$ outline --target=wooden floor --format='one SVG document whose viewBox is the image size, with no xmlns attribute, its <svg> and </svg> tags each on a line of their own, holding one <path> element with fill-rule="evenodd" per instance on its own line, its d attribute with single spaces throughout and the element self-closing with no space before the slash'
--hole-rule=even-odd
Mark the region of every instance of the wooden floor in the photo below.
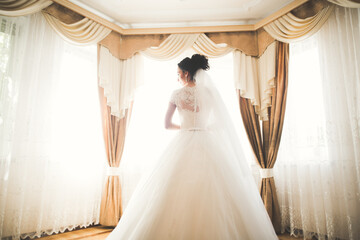
<svg viewBox="0 0 360 240">
<path fill-rule="evenodd" d="M 93 226 L 95 227 L 91 227 L 63 233 L 58 234 L 44 237 L 38 239 L 45 240 L 76 240 L 80 239 L 89 240 L 105 240 L 108 235 L 110 234 L 113 229 L 113 228 L 98 226 Z"/>
<path fill-rule="evenodd" d="M 85 229 L 75 230 L 76 231 L 67 232 L 55 235 L 48 236 L 40 238 L 38 239 L 45 240 L 78 240 L 82 239 L 87 240 L 105 240 L 106 238 L 110 233 L 113 229 L 113 228 L 104 227 L 100 226 L 93 226 L 95 227 L 90 227 Z M 299 240 L 299 238 L 290 237 L 288 234 L 283 234 L 278 236 L 280 240 Z"/>
</svg>

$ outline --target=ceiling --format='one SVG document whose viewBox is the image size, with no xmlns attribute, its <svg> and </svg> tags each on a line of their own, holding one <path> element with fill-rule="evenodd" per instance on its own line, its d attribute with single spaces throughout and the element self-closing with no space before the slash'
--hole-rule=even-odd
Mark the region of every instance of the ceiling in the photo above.
<svg viewBox="0 0 360 240">
<path fill-rule="evenodd" d="M 235 25 L 253 24 L 275 12 L 292 2 L 292 0 L 150 0 L 78 0 L 69 0 L 72 2 L 116 24 L 125 29 L 138 28 L 175 27 L 204 26 Z"/>
</svg>

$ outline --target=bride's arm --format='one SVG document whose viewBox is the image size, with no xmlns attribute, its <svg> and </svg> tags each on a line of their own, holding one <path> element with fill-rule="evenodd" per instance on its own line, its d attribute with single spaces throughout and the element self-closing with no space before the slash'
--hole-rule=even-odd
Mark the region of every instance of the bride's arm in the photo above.
<svg viewBox="0 0 360 240">
<path fill-rule="evenodd" d="M 180 129 L 180 126 L 173 123 L 172 122 L 172 118 L 176 108 L 176 105 L 172 103 L 169 103 L 168 109 L 166 113 L 165 120 L 165 128 L 168 129 Z"/>
</svg>

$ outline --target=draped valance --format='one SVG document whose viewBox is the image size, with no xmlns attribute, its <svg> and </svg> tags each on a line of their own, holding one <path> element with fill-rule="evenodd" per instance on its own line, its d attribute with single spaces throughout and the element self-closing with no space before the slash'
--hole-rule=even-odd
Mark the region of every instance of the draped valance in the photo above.
<svg viewBox="0 0 360 240">
<path fill-rule="evenodd" d="M 94 21 L 87 18 L 83 18 L 80 20 L 69 24 L 65 23 L 48 13 L 48 11 L 42 11 L 43 16 L 52 28 L 65 40 L 73 44 L 80 45 L 85 45 L 96 44 L 107 36 L 111 31 L 111 30 L 100 24 Z M 15 17 L 33 14 L 42 10 L 48 7 L 54 3 L 49 0 L 4 0 L 0 2 L 0 15 Z M 53 11 L 59 10 L 54 8 Z"/>
<path fill-rule="evenodd" d="M 255 31 L 216 33 L 205 33 L 208 38 L 212 40 L 215 44 L 225 43 L 229 46 L 251 56 L 261 56 L 264 51 L 275 39 L 284 42 L 290 42 L 299 41 L 310 36 L 320 29 L 331 13 L 335 4 L 345 7 L 360 8 L 360 3 L 356 0 L 328 0 L 328 6 L 323 9 L 313 16 L 305 18 L 300 18 L 290 12 L 261 28 Z M 62 20 L 44 13 L 44 15 L 51 26 L 65 39 L 75 44 L 90 44 L 101 40 L 111 31 L 104 26 L 86 18 L 73 22 L 69 24 Z M 136 53 L 151 47 L 159 46 L 170 34 L 135 35 L 129 36 L 113 33 L 108 40 L 101 43 L 110 50 L 112 54 L 120 59 L 127 59 L 131 57 Z M 56 5 L 61 6 L 49 0 L 4 0 L 0 2 L 0 15 L 11 16 L 19 16 L 31 14 L 39 11 L 51 5 Z M 112 52 L 113 47 L 106 46 L 113 44 L 115 40 L 120 42 L 117 53 Z M 310 1 L 306 3 L 322 4 L 326 6 L 326 1 Z M 315 6 L 313 10 L 318 11 Z M 70 13 L 72 10 L 67 9 Z"/>
<path fill-rule="evenodd" d="M 357 2 L 349 0 L 327 0 L 330 2 L 343 7 L 352 8 L 360 8 L 360 3 L 359 1 Z"/>
<path fill-rule="evenodd" d="M 229 53 L 234 49 L 228 46 L 223 46 L 216 44 L 212 41 L 204 34 L 172 34 L 164 41 L 157 47 L 152 47 L 145 50 L 140 53 L 150 57 L 155 58 L 159 60 L 168 60 L 172 59 L 176 57 L 189 48 L 193 48 L 197 52 L 201 54 L 205 55 L 209 57 L 219 57 Z"/>
<path fill-rule="evenodd" d="M 304 18 L 300 18 L 296 16 L 290 12 L 277 19 L 270 23 L 264 26 L 264 29 L 275 39 L 282 42 L 291 43 L 303 40 L 311 36 L 319 30 L 328 19 L 334 10 L 335 4 L 343 7 L 350 8 L 360 8 L 360 1 L 342 0 L 328 0 L 328 2 L 320 1 L 314 1 L 308 2 L 314 5 L 322 6 L 322 9 L 312 16 Z M 293 10 L 293 12 L 300 8 L 304 7 L 301 6 Z M 305 8 L 305 10 L 309 10 L 309 7 Z M 310 10 L 316 10 L 316 6 L 315 8 Z"/>
<path fill-rule="evenodd" d="M 211 58 L 224 56 L 225 55 L 235 50 L 231 47 L 226 45 L 222 46 L 218 44 L 216 44 L 209 38 L 204 34 L 200 34 L 194 43 L 192 47 L 195 51 L 199 53 L 207 56 Z"/>
<path fill-rule="evenodd" d="M 71 24 L 67 24 L 62 22 L 56 18 L 45 12 L 43 12 L 43 16 L 52 28 L 65 40 L 73 44 L 80 45 L 87 45 L 96 44 L 107 36 L 111 31 L 111 30 L 96 22 L 87 18 L 83 18 L 83 19 L 77 22 Z"/>
<path fill-rule="evenodd" d="M 208 33 L 201 34 L 198 42 L 205 41 L 204 36 L 211 40 L 215 44 L 225 44 L 230 47 L 241 51 L 250 56 L 260 56 L 268 46 L 270 44 L 274 42 L 274 38 L 270 36 L 267 32 L 262 29 L 256 31 L 240 32 Z M 171 34 L 158 34 L 136 35 L 122 35 L 112 31 L 107 37 L 99 43 L 109 49 L 114 56 L 120 59 L 127 59 L 137 52 L 143 51 L 151 47 L 159 47 L 165 40 L 170 41 L 172 39 L 167 39 Z M 208 56 L 213 55 L 217 55 L 217 53 L 210 54 L 208 50 Z M 212 48 L 209 44 L 207 48 Z M 201 51 L 198 47 L 198 51 L 201 52 Z M 193 35 L 192 33 L 187 35 Z"/>
<path fill-rule="evenodd" d="M 23 16 L 33 14 L 42 10 L 42 9 L 47 7 L 52 4 L 52 1 L 48 0 L 3 0 L 1 1 L 0 2 L 0 15 L 6 16 L 13 17 Z"/>
<path fill-rule="evenodd" d="M 99 42 L 99 44 L 107 48 L 111 53 L 114 56 L 121 60 L 124 60 L 130 58 L 137 52 L 145 50 L 150 47 L 155 47 L 160 45 L 170 34 L 160 34 L 138 35 L 122 35 L 116 32 L 112 31 L 106 38 Z"/>
<path fill-rule="evenodd" d="M 197 40 L 200 34 L 171 34 L 166 40 L 161 43 L 159 47 L 151 47 L 141 52 L 145 55 L 160 60 L 169 60 L 175 58 L 181 54 L 183 52 L 188 49 L 192 47 Z"/>
<path fill-rule="evenodd" d="M 334 5 L 331 4 L 320 11 L 314 16 L 303 19 L 297 17 L 291 13 L 287 13 L 287 14 L 264 26 L 264 29 L 274 38 L 279 41 L 289 43 L 299 41 L 309 37 L 318 31 L 321 27 L 326 21 L 328 19 L 334 8 Z"/>
<path fill-rule="evenodd" d="M 121 35 L 85 17 L 77 17 L 68 13 L 70 21 L 66 23 L 56 15 L 65 15 L 59 10 L 61 6 L 54 3 L 52 11 L 59 11 L 59 14 L 51 14 L 47 11 L 43 11 L 43 16 L 56 32 L 64 39 L 74 44 L 83 45 L 99 43 L 101 52 L 99 65 L 100 85 L 104 87 L 109 105 L 113 107 L 112 113 L 119 118 L 131 102 L 134 89 L 141 83 L 140 75 L 135 73 L 141 65 L 139 53 L 161 60 L 168 60 L 177 56 L 186 49 L 192 48 L 199 53 L 211 57 L 218 57 L 233 52 L 235 63 L 235 87 L 240 90 L 242 97 L 250 98 L 255 107 L 256 111 L 262 119 L 266 119 L 266 109 L 269 104 L 274 75 L 274 59 L 275 39 L 280 41 L 287 42 L 299 41 L 315 33 L 327 19 L 333 10 L 334 5 L 325 3 L 325 7 L 313 16 L 305 18 L 296 17 L 293 13 L 289 13 L 268 24 L 263 28 L 253 31 L 222 33 L 183 34 Z M 45 0 L 5 0 L 0 3 L 0 12 L 5 11 L 7 15 L 23 13 L 28 14 L 34 11 L 38 11 L 50 5 L 53 1 Z M 359 4 L 346 0 L 328 0 L 337 4 L 355 7 Z M 130 93 L 123 93 L 121 97 L 119 91 L 112 89 L 120 86 L 122 83 Z M 120 68 L 124 75 L 114 74 L 114 68 Z M 113 81 L 120 81 L 119 85 L 114 85 Z M 135 80 L 135 84 L 129 84 Z M 72 16 L 74 21 L 70 20 Z"/>
<path fill-rule="evenodd" d="M 241 32 L 226 32 L 210 33 L 206 33 L 206 36 L 212 41 L 217 44 L 227 44 L 227 45 L 244 53 L 249 56 L 257 56 L 259 55 L 258 46 L 258 42 L 257 31 L 245 31 Z"/>
</svg>

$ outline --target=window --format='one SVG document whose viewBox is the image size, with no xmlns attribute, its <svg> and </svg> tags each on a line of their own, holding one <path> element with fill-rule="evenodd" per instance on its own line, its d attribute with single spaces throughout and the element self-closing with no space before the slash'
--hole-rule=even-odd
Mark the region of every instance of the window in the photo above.
<svg viewBox="0 0 360 240">
<path fill-rule="evenodd" d="M 288 89 L 284 126 L 279 151 L 278 161 L 277 164 L 281 162 L 282 164 L 296 162 L 296 164 L 306 164 L 310 162 L 314 163 L 328 159 L 327 156 L 325 133 L 325 120 L 320 71 L 317 42 L 312 38 L 302 42 L 290 45 L 289 78 Z"/>
<path fill-rule="evenodd" d="M 123 201 L 125 207 L 134 189 L 142 175 L 147 171 L 152 168 L 172 137 L 176 134 L 176 131 L 164 129 L 164 120 L 170 97 L 173 90 L 181 87 L 177 80 L 177 63 L 187 56 L 191 56 L 194 52 L 188 51 L 175 59 L 170 61 L 159 61 L 144 57 L 144 68 L 145 84 L 138 91 L 135 99 L 128 132 L 127 133 L 124 152 L 121 164 L 123 187 L 122 185 Z M 241 118 L 236 93 L 233 82 L 233 56 L 231 53 L 221 58 L 209 59 L 210 68 L 209 73 L 212 77 L 221 94 L 230 114 L 237 131 L 244 145 L 242 149 L 246 150 L 246 155 L 251 162 L 252 154 Z M 179 122 L 177 112 L 175 112 L 174 118 L 174 122 Z"/>
</svg>

